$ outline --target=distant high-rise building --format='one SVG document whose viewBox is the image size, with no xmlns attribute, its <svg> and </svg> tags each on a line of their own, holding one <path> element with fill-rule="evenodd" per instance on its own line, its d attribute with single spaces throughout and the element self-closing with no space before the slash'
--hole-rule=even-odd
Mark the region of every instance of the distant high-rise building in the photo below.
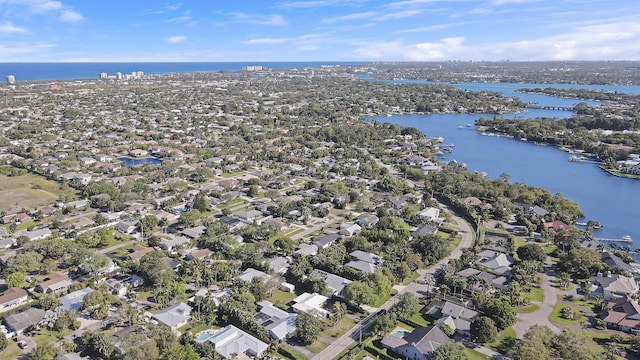
<svg viewBox="0 0 640 360">
<path fill-rule="evenodd" d="M 123 77 L 121 72 L 116 72 L 116 78 L 117 80 L 121 80 Z"/>
<path fill-rule="evenodd" d="M 260 71 L 264 70 L 264 67 L 259 65 L 251 65 L 247 66 L 243 66 L 242 69 L 244 71 Z"/>
<path fill-rule="evenodd" d="M 106 79 L 108 78 L 108 74 L 106 72 L 102 72 L 99 74 L 99 78 L 102 79 Z"/>
<path fill-rule="evenodd" d="M 15 76 L 13 75 L 8 75 L 6 78 L 8 84 L 14 84 L 15 82 Z"/>
</svg>

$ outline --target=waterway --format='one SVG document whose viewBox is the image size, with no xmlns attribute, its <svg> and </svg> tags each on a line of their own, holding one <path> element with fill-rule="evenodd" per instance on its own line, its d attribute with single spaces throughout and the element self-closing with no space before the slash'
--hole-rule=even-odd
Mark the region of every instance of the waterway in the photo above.
<svg viewBox="0 0 640 360">
<path fill-rule="evenodd" d="M 493 115 L 447 114 L 436 114 L 432 115 L 397 115 L 390 117 L 376 117 L 377 121 L 394 123 L 419 129 L 429 137 L 445 137 L 445 144 L 454 144 L 453 151 L 439 159 L 446 162 L 455 160 L 459 163 L 464 163 L 470 171 L 486 172 L 489 179 L 496 179 L 503 173 L 510 174 L 510 182 L 516 182 L 547 189 L 553 194 L 560 193 L 565 197 L 576 201 L 586 214 L 584 221 L 593 220 L 601 222 L 604 227 L 593 232 L 597 238 L 619 238 L 629 234 L 634 240 L 632 248 L 640 248 L 640 228 L 637 224 L 640 216 L 640 181 L 613 176 L 601 170 L 595 162 L 576 163 L 568 161 L 569 155 L 555 147 L 540 145 L 504 137 L 483 135 L 472 126 L 478 118 Z M 514 90 L 526 87 L 557 87 L 552 84 L 491 84 L 479 83 L 472 86 L 468 84 L 453 84 L 457 87 L 475 91 L 484 90 L 498 91 L 507 95 Z M 542 117 L 559 118 L 568 118 L 572 112 L 530 109 L 525 113 L 504 115 L 522 118 Z M 551 100 L 535 96 L 539 105 L 572 106 L 577 100 L 557 98 Z M 606 90 L 630 93 L 640 93 L 640 86 L 621 86 Z M 536 94 L 513 94 L 525 102 L 536 101 L 529 97 Z"/>
<path fill-rule="evenodd" d="M 158 158 L 152 157 L 137 158 L 127 157 L 121 157 L 117 159 L 122 162 L 126 167 L 131 167 L 136 166 L 141 164 L 145 164 L 158 165 L 162 163 L 162 160 Z"/>
</svg>

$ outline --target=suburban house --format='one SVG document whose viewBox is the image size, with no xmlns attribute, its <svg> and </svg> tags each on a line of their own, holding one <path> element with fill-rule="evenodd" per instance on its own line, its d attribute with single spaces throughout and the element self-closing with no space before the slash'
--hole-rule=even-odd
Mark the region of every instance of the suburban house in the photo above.
<svg viewBox="0 0 640 360">
<path fill-rule="evenodd" d="M 511 270 L 511 265 L 516 261 L 513 257 L 504 253 L 499 252 L 492 250 L 484 250 L 476 254 L 477 264 L 495 272 L 505 275 L 510 274 Z"/>
<path fill-rule="evenodd" d="M 179 303 L 161 311 L 152 316 L 156 319 L 156 320 L 168 326 L 173 330 L 175 330 L 180 327 L 188 323 L 191 319 L 190 315 L 192 308 L 188 305 L 182 302 Z"/>
<path fill-rule="evenodd" d="M 40 229 L 31 231 L 27 230 L 22 230 L 18 231 L 13 235 L 17 237 L 22 237 L 22 236 L 26 237 L 31 241 L 42 240 L 47 238 L 51 236 L 52 234 L 49 228 L 42 228 L 44 229 Z"/>
<path fill-rule="evenodd" d="M 312 243 L 318 247 L 320 249 L 326 248 L 342 238 L 341 234 L 335 233 L 334 234 L 330 234 L 317 238 L 314 239 Z"/>
<path fill-rule="evenodd" d="M 252 268 L 247 268 L 243 273 L 237 276 L 237 278 L 246 282 L 250 282 L 255 278 L 260 278 L 265 283 L 269 282 L 272 278 L 271 276 L 259 270 Z"/>
<path fill-rule="evenodd" d="M 342 296 L 342 292 L 344 288 L 352 281 L 336 275 L 327 272 L 319 269 L 314 269 L 309 275 L 309 277 L 323 279 L 327 286 L 328 292 L 327 296 Z"/>
<path fill-rule="evenodd" d="M 640 333 L 640 306 L 637 301 L 627 297 L 623 297 L 609 303 L 609 309 L 602 312 L 599 316 L 605 323 L 608 329 L 615 329 L 636 334 Z"/>
<path fill-rule="evenodd" d="M 201 225 L 199 226 L 193 227 L 182 230 L 182 234 L 192 239 L 197 239 L 201 237 L 206 231 L 206 227 Z"/>
<path fill-rule="evenodd" d="M 24 289 L 16 287 L 12 287 L 4 291 L 0 296 L 0 312 L 4 312 L 13 308 L 21 305 L 25 303 L 28 299 L 28 294 Z"/>
<path fill-rule="evenodd" d="M 260 311 L 254 316 L 259 324 L 266 328 L 269 333 L 271 339 L 275 341 L 286 339 L 294 333 L 296 329 L 296 314 L 289 313 L 276 307 L 268 301 L 264 300 L 256 303 L 260 307 Z"/>
<path fill-rule="evenodd" d="M 395 334 L 387 334 L 381 341 L 383 347 L 388 349 L 405 359 L 425 360 L 429 359 L 435 350 L 441 346 L 453 341 L 437 326 L 430 326 L 428 327 L 418 327 L 415 330 L 400 337 Z"/>
<path fill-rule="evenodd" d="M 339 234 L 347 236 L 353 236 L 358 234 L 361 232 L 361 228 L 358 224 L 342 223 L 340 226 Z"/>
<path fill-rule="evenodd" d="M 320 294 L 314 293 L 304 293 L 297 297 L 293 300 L 294 304 L 292 307 L 296 312 L 301 311 L 308 312 L 306 313 L 314 314 L 318 317 L 328 317 L 329 313 L 324 307 L 329 298 Z"/>
<path fill-rule="evenodd" d="M 475 277 L 483 281 L 488 285 L 494 288 L 500 289 L 504 289 L 507 287 L 508 281 L 507 277 L 503 276 L 499 276 L 483 271 L 473 268 L 466 268 L 457 272 L 456 275 L 460 276 L 468 280 L 467 282 L 471 290 L 476 292 L 480 292 L 486 289 L 483 289 L 484 285 L 480 281 L 474 282 L 468 279 Z"/>
<path fill-rule="evenodd" d="M 81 308 L 83 304 L 83 300 L 85 296 L 94 290 L 86 286 L 86 288 L 75 291 L 68 294 L 59 298 L 60 303 L 62 308 L 66 310 L 76 310 Z"/>
<path fill-rule="evenodd" d="M 165 250 L 169 251 L 173 251 L 177 247 L 186 245 L 190 243 L 191 239 L 185 236 L 168 236 L 168 238 L 162 238 L 160 242 L 159 247 Z M 170 234 L 165 234 L 162 236 L 166 236 Z"/>
<path fill-rule="evenodd" d="M 9 332 L 14 332 L 19 335 L 20 334 L 30 327 L 36 326 L 43 320 L 45 315 L 45 311 L 38 308 L 31 307 L 26 309 L 20 310 L 4 316 L 3 320 Z"/>
<path fill-rule="evenodd" d="M 128 254 L 128 257 L 133 261 L 138 261 L 146 254 L 155 250 L 151 247 L 145 247 L 141 245 L 137 244 L 136 244 L 131 248 L 132 252 Z"/>
<path fill-rule="evenodd" d="M 318 246 L 313 244 L 307 244 L 301 243 L 295 253 L 304 256 L 309 256 L 316 255 L 318 250 Z"/>
<path fill-rule="evenodd" d="M 464 306 L 447 301 L 437 300 L 428 305 L 428 313 L 439 317 L 435 324 L 438 325 L 447 325 L 457 332 L 459 334 L 467 336 L 470 335 L 470 325 L 479 315 L 479 313 Z"/>
<path fill-rule="evenodd" d="M 35 288 L 35 290 L 44 293 L 59 293 L 65 291 L 69 288 L 72 283 L 72 281 L 67 274 L 60 272 L 52 272 L 46 276 L 44 280 L 39 283 Z"/>
<path fill-rule="evenodd" d="M 377 216 L 373 214 L 363 214 L 358 217 L 358 218 L 356 222 L 357 224 L 362 226 L 369 227 L 374 226 L 379 220 L 378 216 Z"/>
<path fill-rule="evenodd" d="M 613 274 L 609 272 L 604 275 L 599 274 L 590 278 L 592 285 L 589 292 L 592 297 L 597 297 L 601 296 L 606 300 L 614 300 L 616 299 L 630 297 L 638 291 L 638 285 L 634 278 L 623 276 L 625 275 Z"/>
<path fill-rule="evenodd" d="M 242 356 L 242 355 L 253 358 L 259 358 L 269 345 L 249 334 L 239 329 L 232 325 L 228 325 L 204 341 L 211 344 L 217 353 L 226 359 L 236 358 L 236 356 Z"/>
<path fill-rule="evenodd" d="M 621 271 L 627 274 L 632 274 L 634 271 L 632 267 L 628 264 L 624 262 L 621 258 L 612 253 L 608 251 L 603 251 L 601 254 L 601 260 L 612 269 L 616 269 Z"/>
<path fill-rule="evenodd" d="M 437 224 L 441 224 L 444 220 L 440 218 L 440 209 L 432 207 L 427 207 L 419 212 L 417 215 L 419 217 L 425 221 L 433 222 Z"/>
<path fill-rule="evenodd" d="M 269 267 L 273 272 L 274 273 L 281 276 L 284 276 L 288 270 L 291 260 L 291 258 L 279 256 L 269 260 Z"/>
<path fill-rule="evenodd" d="M 411 232 L 412 236 L 417 237 L 432 235 L 436 235 L 438 231 L 439 230 L 435 227 L 427 224 L 422 224 L 417 227 Z"/>
<path fill-rule="evenodd" d="M 378 255 L 371 253 L 365 252 L 360 250 L 356 250 L 350 253 L 351 260 L 345 265 L 360 271 L 364 275 L 372 273 L 382 265 L 383 259 Z"/>
</svg>

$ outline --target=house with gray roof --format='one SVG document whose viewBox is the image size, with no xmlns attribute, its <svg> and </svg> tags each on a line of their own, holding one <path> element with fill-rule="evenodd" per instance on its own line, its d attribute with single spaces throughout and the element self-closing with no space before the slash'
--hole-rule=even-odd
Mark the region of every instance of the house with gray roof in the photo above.
<svg viewBox="0 0 640 360">
<path fill-rule="evenodd" d="M 237 278 L 246 282 L 250 282 L 255 278 L 260 278 L 265 283 L 269 282 L 272 278 L 272 276 L 265 273 L 259 270 L 252 268 L 247 268 L 243 273 L 237 276 Z"/>
<path fill-rule="evenodd" d="M 621 271 L 627 274 L 633 274 L 633 269 L 630 265 L 626 263 L 619 257 L 612 253 L 608 251 L 603 251 L 601 254 L 601 260 L 612 269 L 622 270 Z"/>
<path fill-rule="evenodd" d="M 264 300 L 256 303 L 260 307 L 260 311 L 256 313 L 255 317 L 259 324 L 265 327 L 269 333 L 271 339 L 275 341 L 286 339 L 294 333 L 296 329 L 296 319 L 297 315 L 294 313 L 289 313 L 276 307 L 268 301 Z"/>
<path fill-rule="evenodd" d="M 14 332 L 19 335 L 20 334 L 29 327 L 38 325 L 44 318 L 45 314 L 44 310 L 37 308 L 32 307 L 20 310 L 4 316 L 3 320 L 9 332 Z"/>
<path fill-rule="evenodd" d="M 590 278 L 592 285 L 590 289 L 590 295 L 593 297 L 597 297 L 601 296 L 606 300 L 613 300 L 625 297 L 632 297 L 638 290 L 638 285 L 634 278 L 608 272 L 603 277 L 603 274 L 599 274 Z"/>
<path fill-rule="evenodd" d="M 388 334 L 383 338 L 381 342 L 384 347 L 406 359 L 422 360 L 426 360 L 430 358 L 435 350 L 441 346 L 453 341 L 437 326 L 430 326 L 428 327 L 418 327 L 413 331 L 401 337 L 394 334 Z"/>
<path fill-rule="evenodd" d="M 190 306 L 182 302 L 179 303 L 161 311 L 152 316 L 156 319 L 174 330 L 188 323 L 191 319 L 190 312 L 191 314 L 192 309 Z"/>
<path fill-rule="evenodd" d="M 331 296 L 331 295 L 340 297 L 344 288 L 353 281 L 344 278 L 340 276 L 333 274 L 327 272 L 319 269 L 314 269 L 309 275 L 309 277 L 323 279 L 327 286 L 328 292 L 327 296 Z"/>
<path fill-rule="evenodd" d="M 307 256 L 316 255 L 318 250 L 318 246 L 313 244 L 307 244 L 301 243 L 295 253 L 303 256 Z"/>
<path fill-rule="evenodd" d="M 94 290 L 86 286 L 86 288 L 75 291 L 68 294 L 59 298 L 60 303 L 62 308 L 66 310 L 76 310 L 81 308 L 83 304 L 83 300 L 85 296 Z"/>
<path fill-rule="evenodd" d="M 334 234 L 330 234 L 317 238 L 314 239 L 312 243 L 318 247 L 319 249 L 324 248 L 325 248 L 331 245 L 342 238 L 341 234 L 335 233 Z"/>
<path fill-rule="evenodd" d="M 345 265 L 360 271 L 364 275 L 372 273 L 382 265 L 383 259 L 378 255 L 371 253 L 365 252 L 360 250 L 356 250 L 350 253 L 351 260 Z"/>
<path fill-rule="evenodd" d="M 491 250 L 484 250 L 476 254 L 477 263 L 482 266 L 495 272 L 505 275 L 510 274 L 511 270 L 511 265 L 516 261 L 513 257 L 504 253 L 499 252 Z"/>
</svg>

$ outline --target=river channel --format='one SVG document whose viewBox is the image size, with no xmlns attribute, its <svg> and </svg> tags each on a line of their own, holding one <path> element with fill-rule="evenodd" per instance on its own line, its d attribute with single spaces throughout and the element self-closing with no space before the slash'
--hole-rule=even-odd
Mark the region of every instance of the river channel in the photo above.
<svg viewBox="0 0 640 360">
<path fill-rule="evenodd" d="M 445 137 L 444 144 L 453 144 L 453 151 L 440 157 L 441 162 L 455 161 L 465 164 L 470 171 L 486 172 L 489 179 L 495 179 L 504 173 L 510 174 L 510 181 L 548 189 L 553 194 L 560 193 L 565 197 L 577 202 L 587 216 L 581 221 L 592 220 L 599 221 L 604 227 L 593 232 L 596 238 L 619 238 L 629 234 L 634 240 L 632 248 L 640 248 L 640 228 L 637 223 L 640 218 L 640 180 L 635 180 L 616 177 L 601 170 L 595 162 L 576 163 L 568 161 L 569 155 L 553 146 L 545 146 L 499 136 L 490 136 L 475 130 L 473 126 L 476 119 L 493 115 L 465 114 L 434 114 L 432 115 L 396 115 L 389 117 L 374 117 L 377 121 L 394 123 L 419 129 L 429 137 Z M 540 105 L 570 107 L 581 101 L 533 94 L 514 93 L 515 90 L 526 87 L 570 87 L 596 89 L 640 94 L 640 86 L 622 86 L 616 87 L 559 85 L 549 84 L 473 83 L 454 84 L 458 88 L 473 91 L 487 90 L 500 92 L 508 96 L 516 96 L 525 102 L 534 102 Z M 530 118 L 536 117 L 569 118 L 572 112 L 532 109 L 525 112 L 503 115 L 507 117 Z"/>
</svg>

